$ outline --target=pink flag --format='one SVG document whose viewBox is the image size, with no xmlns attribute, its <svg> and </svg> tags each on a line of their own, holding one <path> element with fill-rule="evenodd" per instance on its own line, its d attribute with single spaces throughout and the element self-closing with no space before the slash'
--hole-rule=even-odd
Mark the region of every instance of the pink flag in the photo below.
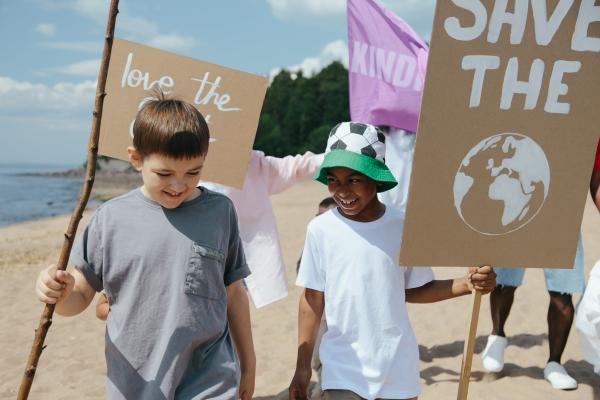
<svg viewBox="0 0 600 400">
<path fill-rule="evenodd" d="M 428 53 L 428 47 L 409 25 L 393 13 L 383 7 L 374 0 L 347 0 L 348 25 L 349 69 L 350 112 L 353 121 L 380 125 L 385 125 L 412 131 L 417 129 L 420 107 Z"/>
</svg>

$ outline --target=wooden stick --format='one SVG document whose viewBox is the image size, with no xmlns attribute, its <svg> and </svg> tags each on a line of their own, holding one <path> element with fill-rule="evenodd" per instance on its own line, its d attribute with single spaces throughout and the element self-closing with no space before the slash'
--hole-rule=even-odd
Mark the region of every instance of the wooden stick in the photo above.
<svg viewBox="0 0 600 400">
<path fill-rule="evenodd" d="M 481 300 L 481 292 L 475 290 L 472 296 L 472 312 L 470 317 L 468 335 L 467 339 L 464 344 L 463 356 L 461 368 L 461 373 L 457 398 L 459 400 L 467 400 L 471 369 L 475 343 Z"/>
<path fill-rule="evenodd" d="M 74 238 L 84 210 L 87 204 L 92 188 L 95 176 L 100 129 L 104 97 L 106 96 L 105 89 L 117 15 L 118 11 L 118 0 L 112 0 L 109 11 L 108 20 L 101 63 L 99 72 L 92 124 L 88 145 L 86 172 L 76 207 L 73 211 L 67 231 L 64 235 L 63 244 L 57 265 L 58 271 L 66 269 Z M 31 388 L 41 353 L 44 348 L 43 344 L 48 330 L 52 322 L 55 305 L 46 304 L 39 322 L 24 374 L 20 385 L 17 400 L 23 400 L 27 399 Z"/>
</svg>

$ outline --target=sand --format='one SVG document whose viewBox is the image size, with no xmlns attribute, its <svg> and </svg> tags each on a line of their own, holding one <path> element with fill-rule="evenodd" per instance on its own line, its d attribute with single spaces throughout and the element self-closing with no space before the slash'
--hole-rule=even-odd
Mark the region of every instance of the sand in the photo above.
<svg viewBox="0 0 600 400">
<path fill-rule="evenodd" d="M 488 296 L 483 299 L 469 394 L 470 399 L 497 400 L 570 399 L 577 400 L 600 399 L 600 378 L 593 374 L 591 365 L 584 361 L 580 353 L 577 332 L 573 329 L 563 356 L 565 366 L 579 382 L 579 389 L 567 392 L 554 390 L 543 378 L 543 368 L 548 357 L 546 315 L 548 299 L 541 270 L 529 270 L 526 275 L 524 285 L 516 293 L 515 304 L 506 328 L 509 338 L 505 370 L 499 374 L 485 373 L 482 367 L 480 355 L 491 327 Z M 15 399 L 43 305 L 36 300 L 33 289 L 36 277 L 40 269 L 57 259 L 62 243 L 62 235 L 68 224 L 69 216 L 62 216 L 0 228 L 0 373 L 0 399 Z M 252 309 L 252 322 L 257 361 L 256 399 L 287 399 L 287 386 L 294 372 L 297 334 L 297 302 L 300 290 L 294 287 L 295 263 L 301 251 L 307 222 L 313 217 L 318 201 L 327 195 L 324 186 L 313 182 L 304 182 L 273 198 L 291 290 L 287 298 L 258 310 Z M 104 323 L 96 319 L 92 307 L 77 317 L 68 318 L 56 316 L 46 339 L 47 348 L 43 352 L 29 399 L 102 399 L 104 395 L 105 367 L 103 353 Z M 456 399 L 463 345 L 470 308 L 470 298 L 461 298 L 430 305 L 409 305 L 409 313 L 420 347 L 422 392 L 420 399 Z M 586 276 L 600 255 L 600 216 L 589 199 L 582 224 L 585 254 Z M 465 273 L 464 268 L 435 268 L 437 278 L 457 277 Z M 92 212 L 88 210 L 82 224 L 86 222 Z"/>
</svg>

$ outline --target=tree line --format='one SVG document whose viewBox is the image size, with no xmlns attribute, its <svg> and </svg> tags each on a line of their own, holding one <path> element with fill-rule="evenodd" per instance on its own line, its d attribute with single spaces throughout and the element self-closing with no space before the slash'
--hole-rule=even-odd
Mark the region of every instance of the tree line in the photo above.
<svg viewBox="0 0 600 400">
<path fill-rule="evenodd" d="M 285 70 L 276 75 L 268 88 L 259 121 L 257 133 L 254 145 L 254 149 L 263 151 L 269 155 L 281 157 L 290 154 L 295 154 L 311 151 L 317 153 L 324 152 L 329 132 L 337 123 L 349 120 L 348 70 L 337 60 L 312 77 L 304 77 L 300 71 L 296 76 Z"/>
</svg>

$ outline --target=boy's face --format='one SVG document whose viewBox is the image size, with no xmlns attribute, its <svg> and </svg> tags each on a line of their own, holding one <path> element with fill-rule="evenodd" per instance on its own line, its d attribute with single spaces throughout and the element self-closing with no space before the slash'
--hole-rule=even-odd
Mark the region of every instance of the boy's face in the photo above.
<svg viewBox="0 0 600 400">
<path fill-rule="evenodd" d="M 339 207 L 342 214 L 350 219 L 362 222 L 369 222 L 378 219 L 386 208 L 379 201 L 377 195 L 377 189 L 380 184 L 374 180 L 356 171 L 343 167 L 334 167 L 328 169 L 327 174 L 328 189 L 331 195 Z"/>
<path fill-rule="evenodd" d="M 191 158 L 176 159 L 157 154 L 152 154 L 146 157 L 142 160 L 134 148 L 130 147 L 128 150 L 132 165 L 142 174 L 143 184 L 142 190 L 145 195 L 157 202 L 162 206 L 169 209 L 176 208 L 184 202 L 197 197 L 200 192 L 197 186 L 200 179 L 200 175 L 205 159 L 204 155 Z"/>
</svg>

